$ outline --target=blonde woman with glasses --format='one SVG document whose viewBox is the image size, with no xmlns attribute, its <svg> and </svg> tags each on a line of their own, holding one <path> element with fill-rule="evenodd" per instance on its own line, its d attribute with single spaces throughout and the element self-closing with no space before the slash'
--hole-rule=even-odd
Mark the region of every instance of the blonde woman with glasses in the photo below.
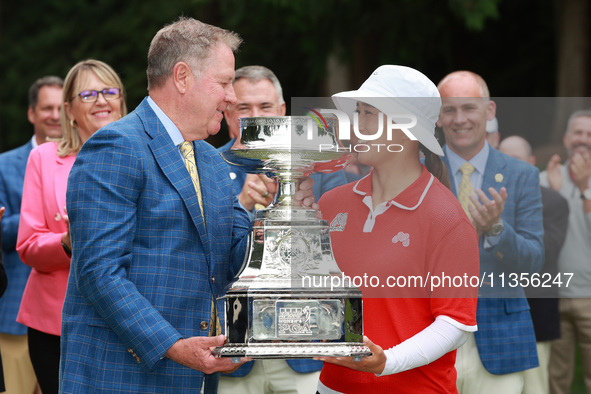
<svg viewBox="0 0 591 394">
<path fill-rule="evenodd" d="M 42 145 L 32 151 L 29 157 L 25 176 L 17 245 L 17 250 L 23 262 L 32 268 L 23 296 L 17 320 L 28 327 L 29 352 L 38 381 L 44 394 L 58 393 L 61 322 L 61 312 L 64 300 L 70 265 L 71 245 L 66 206 L 66 189 L 68 176 L 80 148 L 98 129 L 124 116 L 127 112 L 124 96 L 124 89 L 120 79 L 112 68 L 103 62 L 91 59 L 80 62 L 70 70 L 65 80 L 61 108 L 62 138 Z"/>
</svg>

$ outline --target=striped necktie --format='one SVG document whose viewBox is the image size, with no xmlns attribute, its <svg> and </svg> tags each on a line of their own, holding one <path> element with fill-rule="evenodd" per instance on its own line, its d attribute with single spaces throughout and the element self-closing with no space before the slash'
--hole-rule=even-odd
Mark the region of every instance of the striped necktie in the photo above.
<svg viewBox="0 0 591 394">
<path fill-rule="evenodd" d="M 462 174 L 461 182 L 458 191 L 458 199 L 460 202 L 462 207 L 470 219 L 471 216 L 469 212 L 468 207 L 472 203 L 469 198 L 470 195 L 474 194 L 474 188 L 470 180 L 471 175 L 475 169 L 473 165 L 466 161 L 459 169 Z"/>
<path fill-rule="evenodd" d="M 188 141 L 184 141 L 180 146 L 180 150 L 182 154 L 185 161 L 185 165 L 189 173 L 193 183 L 198 199 L 199 205 L 204 219 L 204 211 L 203 202 L 200 184 L 195 158 L 192 142 Z"/>
</svg>

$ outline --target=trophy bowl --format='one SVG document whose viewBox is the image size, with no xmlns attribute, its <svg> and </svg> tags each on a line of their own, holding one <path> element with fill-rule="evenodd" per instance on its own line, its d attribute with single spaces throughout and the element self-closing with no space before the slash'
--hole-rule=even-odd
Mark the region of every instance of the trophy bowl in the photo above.
<svg viewBox="0 0 591 394">
<path fill-rule="evenodd" d="M 334 258 L 331 246 L 328 221 L 319 219 L 317 210 L 293 205 L 296 187 L 301 178 L 315 172 L 333 172 L 344 168 L 350 159 L 350 152 L 337 150 L 336 121 L 329 120 L 322 125 L 317 123 L 310 117 L 286 117 L 244 118 L 240 120 L 242 148 L 223 152 L 222 156 L 235 170 L 250 173 L 263 173 L 277 178 L 278 190 L 274 203 L 265 209 L 257 211 L 244 262 L 237 279 L 230 285 L 226 294 L 218 299 L 218 308 L 227 343 L 215 349 L 214 354 L 223 357 L 251 357 L 255 359 L 290 358 L 310 358 L 318 356 L 351 356 L 357 359 L 372 353 L 363 344 L 362 299 L 360 290 L 348 283 Z"/>
</svg>

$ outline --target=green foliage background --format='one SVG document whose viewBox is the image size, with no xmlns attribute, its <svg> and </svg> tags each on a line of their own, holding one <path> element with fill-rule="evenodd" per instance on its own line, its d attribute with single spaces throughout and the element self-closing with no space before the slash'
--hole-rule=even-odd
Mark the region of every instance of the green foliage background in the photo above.
<svg viewBox="0 0 591 394">
<path fill-rule="evenodd" d="M 245 41 L 236 58 L 237 65 L 262 64 L 274 70 L 283 84 L 285 98 L 333 94 L 326 91 L 326 59 L 334 53 L 342 63 L 351 67 L 350 89 L 356 87 L 378 66 L 385 63 L 406 65 L 419 69 L 436 82 L 447 73 L 456 69 L 470 69 L 481 74 L 489 82 L 492 96 L 553 96 L 555 87 L 555 4 L 553 0 L 540 0 L 534 3 L 493 0 L 230 0 L 145 0 L 141 1 L 95 0 L 0 0 L 0 151 L 16 147 L 31 137 L 32 129 L 26 118 L 28 86 L 38 77 L 49 74 L 64 76 L 73 64 L 87 58 L 97 58 L 110 64 L 121 76 L 127 91 L 127 105 L 132 110 L 146 94 L 146 56 L 150 41 L 158 29 L 183 14 L 238 32 Z"/>
</svg>

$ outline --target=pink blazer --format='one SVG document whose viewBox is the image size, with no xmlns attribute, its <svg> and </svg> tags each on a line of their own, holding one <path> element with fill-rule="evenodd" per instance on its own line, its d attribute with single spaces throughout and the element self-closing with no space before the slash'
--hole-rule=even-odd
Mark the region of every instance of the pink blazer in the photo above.
<svg viewBox="0 0 591 394">
<path fill-rule="evenodd" d="M 48 142 L 31 151 L 25 175 L 17 244 L 16 248 L 23 262 L 33 268 L 26 285 L 17 318 L 18 322 L 42 332 L 54 335 L 61 335 L 61 312 L 65 296 L 70 264 L 70 259 L 62 248 L 61 237 L 68 230 L 64 220 L 66 201 L 66 188 L 69 173 L 77 156 L 73 155 L 62 158 L 57 155 L 57 142 Z"/>
</svg>

